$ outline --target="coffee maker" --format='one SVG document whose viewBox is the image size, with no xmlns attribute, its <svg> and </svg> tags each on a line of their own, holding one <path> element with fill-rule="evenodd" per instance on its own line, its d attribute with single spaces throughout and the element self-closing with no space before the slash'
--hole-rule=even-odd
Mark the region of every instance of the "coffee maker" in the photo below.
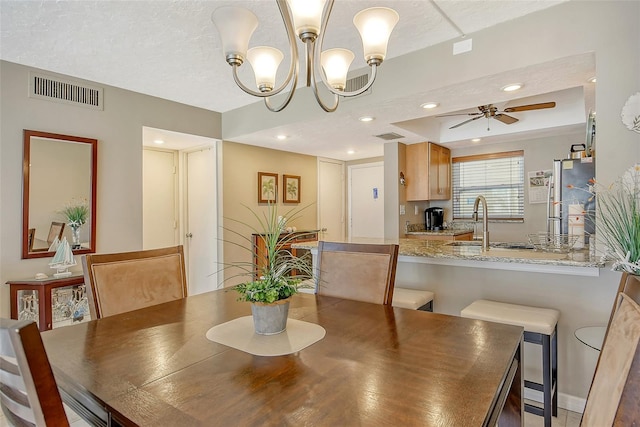
<svg viewBox="0 0 640 427">
<path fill-rule="evenodd" d="M 425 210 L 425 229 L 429 231 L 435 231 L 443 229 L 443 222 L 444 212 L 443 208 L 436 207 L 432 207 Z"/>
</svg>

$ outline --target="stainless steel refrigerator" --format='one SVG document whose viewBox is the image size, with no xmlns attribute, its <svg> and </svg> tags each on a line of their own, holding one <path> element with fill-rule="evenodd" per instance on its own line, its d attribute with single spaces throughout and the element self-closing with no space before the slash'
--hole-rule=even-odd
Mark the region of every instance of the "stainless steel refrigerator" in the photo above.
<svg viewBox="0 0 640 427">
<path fill-rule="evenodd" d="M 583 206 L 585 212 L 584 219 L 585 243 L 588 243 L 589 236 L 595 232 L 595 198 L 590 190 L 595 174 L 595 157 L 582 157 L 584 158 L 554 160 L 552 178 L 549 186 L 548 217 L 547 231 L 556 234 L 570 234 L 570 206 L 579 204 Z"/>
</svg>

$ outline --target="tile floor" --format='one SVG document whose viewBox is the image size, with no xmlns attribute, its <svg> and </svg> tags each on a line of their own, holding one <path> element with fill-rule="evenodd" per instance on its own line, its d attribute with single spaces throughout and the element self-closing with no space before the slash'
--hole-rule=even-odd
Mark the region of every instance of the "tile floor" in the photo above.
<svg viewBox="0 0 640 427">
<path fill-rule="evenodd" d="M 559 408 L 558 411 L 558 417 L 553 417 L 552 422 L 552 427 L 579 427 L 582 414 Z M 70 422 L 71 427 L 90 427 L 90 425 L 83 420 L 65 405 L 65 409 Z M 524 420 L 524 427 L 541 427 L 544 425 L 542 417 L 527 413 L 525 413 Z M 0 410 L 0 427 L 10 427 L 3 414 Z"/>
<path fill-rule="evenodd" d="M 64 405 L 65 410 L 71 427 L 91 427 L 91 425 L 86 422 L 82 419 L 72 410 L 66 405 Z M 11 426 L 8 422 L 3 413 L 0 409 L 0 427 L 9 427 Z"/>
<path fill-rule="evenodd" d="M 558 417 L 552 417 L 552 427 L 579 427 L 582 414 L 569 411 L 558 407 Z M 524 427 L 544 427 L 544 421 L 542 417 L 528 413 L 524 413 Z"/>
</svg>

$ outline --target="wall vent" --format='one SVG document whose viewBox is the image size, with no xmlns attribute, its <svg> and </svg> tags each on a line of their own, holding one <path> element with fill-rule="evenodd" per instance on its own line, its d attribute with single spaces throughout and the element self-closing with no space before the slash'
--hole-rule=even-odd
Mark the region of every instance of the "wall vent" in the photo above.
<svg viewBox="0 0 640 427">
<path fill-rule="evenodd" d="M 368 84 L 369 78 L 369 74 L 363 74 L 346 80 L 345 92 L 350 92 L 358 90 Z M 372 86 L 360 95 L 355 97 L 341 97 L 340 102 L 349 101 L 364 96 L 371 94 L 372 88 Z"/>
<path fill-rule="evenodd" d="M 374 135 L 377 137 L 387 141 L 392 140 L 401 139 L 399 138 L 404 138 L 405 136 L 392 132 L 388 132 L 390 133 L 379 134 L 381 135 Z"/>
<path fill-rule="evenodd" d="M 365 86 L 368 82 L 369 77 L 368 74 L 362 74 L 364 75 L 357 76 L 346 80 L 345 92 L 348 92 L 358 90 Z"/>
<path fill-rule="evenodd" d="M 103 89 L 98 87 L 93 87 L 81 84 L 77 82 L 57 78 L 41 74 L 34 73 L 30 73 L 29 78 L 29 97 L 33 98 L 42 99 L 89 108 L 97 110 L 103 110 Z"/>
</svg>

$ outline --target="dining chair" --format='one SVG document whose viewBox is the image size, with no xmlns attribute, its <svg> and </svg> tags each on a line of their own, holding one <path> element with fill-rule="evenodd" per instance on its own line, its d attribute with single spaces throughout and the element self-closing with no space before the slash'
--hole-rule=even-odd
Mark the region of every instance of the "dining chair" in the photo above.
<svg viewBox="0 0 640 427">
<path fill-rule="evenodd" d="M 92 319 L 97 319 L 143 308 L 187 297 L 187 284 L 184 261 L 183 245 L 165 248 L 131 252 L 104 254 L 89 254 L 82 256 L 82 263 Z"/>
<path fill-rule="evenodd" d="M 366 302 L 388 305 L 392 303 L 399 246 L 395 244 L 370 244 L 342 243 L 319 241 L 318 246 L 317 275 L 317 286 L 316 290 L 318 294 L 332 296 Z"/>
<path fill-rule="evenodd" d="M 618 425 L 640 425 L 640 411 L 637 406 L 640 398 L 640 281 L 637 276 L 624 273 L 620 283 L 619 292 L 617 297 L 589 392 L 581 423 L 582 427 L 596 427 Z"/>
<path fill-rule="evenodd" d="M 10 425 L 23 426 L 69 426 L 69 424 L 51 367 L 49 363 L 39 331 L 35 322 L 24 320 L 18 321 L 0 318 L 0 405 Z"/>
<path fill-rule="evenodd" d="M 62 239 L 63 234 L 65 226 L 65 222 L 58 222 L 52 221 L 47 239 L 47 241 L 48 245 L 52 245 L 51 244 L 55 239 L 57 236 L 59 241 L 63 240 Z"/>
<path fill-rule="evenodd" d="M 28 231 L 28 252 L 32 252 L 33 250 L 34 241 L 35 237 L 35 233 L 36 229 L 34 228 L 29 228 Z"/>
</svg>

